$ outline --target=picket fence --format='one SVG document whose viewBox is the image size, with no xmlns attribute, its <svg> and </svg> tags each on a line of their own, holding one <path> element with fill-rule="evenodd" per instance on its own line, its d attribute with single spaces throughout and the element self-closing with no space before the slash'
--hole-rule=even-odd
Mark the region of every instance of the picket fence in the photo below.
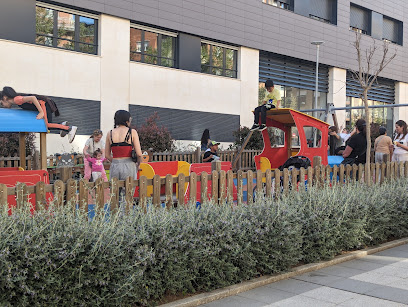
<svg viewBox="0 0 408 307">
<path fill-rule="evenodd" d="M 188 198 L 192 203 L 196 201 L 197 186 L 201 186 L 201 199 L 209 199 L 218 203 L 232 202 L 234 193 L 234 179 L 236 179 L 237 205 L 244 204 L 243 197 L 245 189 L 247 194 L 247 203 L 252 204 L 254 193 L 267 197 L 276 197 L 291 190 L 299 190 L 312 185 L 324 185 L 347 184 L 358 181 L 364 183 L 364 165 L 331 166 L 323 166 L 309 167 L 308 169 L 278 170 L 267 170 L 264 174 L 260 171 L 255 172 L 249 171 L 245 172 L 241 170 L 235 173 L 215 170 L 210 174 L 204 172 L 199 175 L 192 173 L 188 176 L 181 174 L 176 177 L 169 175 L 162 177 L 155 175 L 153 179 L 148 179 L 144 176 L 137 180 L 130 178 L 121 182 L 115 178 L 108 182 L 104 182 L 100 179 L 93 183 L 82 180 L 77 181 L 70 178 L 66 184 L 59 180 L 52 184 L 47 185 L 40 181 L 34 186 L 27 186 L 21 183 L 14 187 L 7 187 L 0 183 L 0 204 L 6 205 L 8 195 L 16 196 L 17 207 L 25 206 L 29 194 L 35 194 L 37 202 L 47 204 L 46 194 L 52 192 L 55 205 L 60 206 L 64 205 L 84 207 L 89 204 L 94 204 L 99 208 L 103 208 L 108 203 L 113 211 L 119 207 L 119 188 L 125 188 L 125 199 L 127 211 L 135 204 L 145 209 L 148 203 L 158 206 L 166 205 L 169 209 L 175 205 L 180 206 L 185 205 L 186 182 L 190 185 Z M 370 175 L 374 184 L 379 184 L 386 180 L 391 180 L 402 177 L 408 177 L 408 162 L 390 162 L 382 164 L 372 163 Z M 148 185 L 154 188 L 151 198 L 147 194 Z M 136 187 L 139 191 L 139 197 L 134 199 L 133 192 Z M 208 180 L 212 181 L 211 191 L 207 191 Z M 177 193 L 173 196 L 173 188 L 175 184 Z M 165 194 L 161 195 L 161 189 L 164 185 Z M 244 190 L 244 179 L 247 183 Z"/>
<path fill-rule="evenodd" d="M 4 157 L 0 157 L 0 168 L 8 167 L 12 167 L 16 168 L 18 167 L 22 167 L 21 165 L 20 158 L 17 156 L 6 156 Z M 26 162 L 25 169 L 30 170 L 35 168 L 34 164 L 34 157 L 29 155 L 29 156 L 26 157 Z"/>
</svg>

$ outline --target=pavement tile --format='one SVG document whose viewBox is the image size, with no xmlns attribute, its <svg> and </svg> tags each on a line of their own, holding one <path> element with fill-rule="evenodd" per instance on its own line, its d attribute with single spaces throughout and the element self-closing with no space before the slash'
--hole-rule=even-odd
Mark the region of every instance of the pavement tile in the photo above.
<svg viewBox="0 0 408 307">
<path fill-rule="evenodd" d="M 267 306 L 268 304 L 266 303 L 236 295 L 237 296 L 233 296 L 227 297 L 223 299 L 211 302 L 201 306 L 210 307 L 258 307 Z"/>
<path fill-rule="evenodd" d="M 326 285 L 335 281 L 338 280 L 342 279 L 342 277 L 332 275 L 324 274 L 326 273 L 321 273 L 318 271 L 303 274 L 295 277 L 292 279 L 301 280 L 314 283 L 320 285 Z"/>
<path fill-rule="evenodd" d="M 350 278 L 350 279 L 357 280 L 374 284 L 381 285 L 387 285 L 393 282 L 395 282 L 403 280 L 403 279 L 395 275 L 385 274 L 386 270 L 384 273 L 380 273 L 376 272 L 379 270 L 376 270 L 371 272 L 367 272 L 351 277 Z"/>
<path fill-rule="evenodd" d="M 402 260 L 401 258 L 390 256 L 377 256 L 377 254 L 373 255 L 368 255 L 361 259 L 363 261 L 371 262 L 386 265 L 390 265 L 398 262 Z"/>
<path fill-rule="evenodd" d="M 397 288 L 405 290 L 408 290 L 408 279 L 401 279 L 403 280 L 396 281 L 391 283 L 386 286 L 390 287 Z"/>
<path fill-rule="evenodd" d="M 329 302 L 308 297 L 302 295 L 298 295 L 291 298 L 286 299 L 282 301 L 268 305 L 266 306 L 271 307 L 282 307 L 286 306 L 295 307 L 326 307 L 337 306 L 334 304 Z"/>
<path fill-rule="evenodd" d="M 288 292 L 296 294 L 301 294 L 308 291 L 321 287 L 322 286 L 312 283 L 310 283 L 305 281 L 293 279 L 286 279 L 288 280 L 284 280 L 267 285 L 267 287 L 268 287 Z"/>
<path fill-rule="evenodd" d="M 405 305 L 398 303 L 392 302 L 388 300 L 385 300 L 369 296 L 363 295 L 358 295 L 358 297 L 346 301 L 336 306 L 347 307 L 400 307 L 405 306 Z"/>
<path fill-rule="evenodd" d="M 398 277 L 403 279 L 408 278 L 408 268 L 402 267 L 400 267 L 389 265 L 374 270 L 371 272 L 383 275 L 394 276 Z"/>
<path fill-rule="evenodd" d="M 304 293 L 301 295 L 304 296 L 322 300 L 332 303 L 338 304 L 346 301 L 353 298 L 357 298 L 358 294 L 345 291 L 333 288 L 325 287 L 321 287 Z"/>
<path fill-rule="evenodd" d="M 373 262 L 364 261 L 361 259 L 357 259 L 359 260 L 354 260 L 341 263 L 339 266 L 351 268 L 353 268 L 365 271 L 371 271 L 379 268 L 384 266 L 384 264 L 375 263 Z"/>
<path fill-rule="evenodd" d="M 248 291 L 238 294 L 238 295 L 246 298 L 255 300 L 267 303 L 273 303 L 292 297 L 296 295 L 296 294 L 264 286 L 264 287 L 257 288 L 252 290 Z"/>
<path fill-rule="evenodd" d="M 342 277 L 350 277 L 361 274 L 366 272 L 366 271 L 358 269 L 345 267 L 344 266 L 337 265 L 333 266 L 332 266 L 324 268 L 318 271 L 328 275 L 332 275 Z"/>
<path fill-rule="evenodd" d="M 347 278 L 342 278 L 344 279 L 338 280 L 333 282 L 328 285 L 329 287 L 347 291 L 354 293 L 364 294 L 377 288 L 382 287 L 381 285 L 376 284 L 368 282 L 351 279 Z"/>
<path fill-rule="evenodd" d="M 402 289 L 397 288 L 389 286 L 382 286 L 372 291 L 368 291 L 366 294 L 371 296 L 388 300 L 395 302 L 406 304 L 408 304 L 408 290 Z"/>
<path fill-rule="evenodd" d="M 408 249 L 403 250 L 391 249 L 389 250 L 385 250 L 375 254 L 373 255 L 378 256 L 387 256 L 392 257 L 401 258 L 405 259 L 408 258 Z"/>
</svg>

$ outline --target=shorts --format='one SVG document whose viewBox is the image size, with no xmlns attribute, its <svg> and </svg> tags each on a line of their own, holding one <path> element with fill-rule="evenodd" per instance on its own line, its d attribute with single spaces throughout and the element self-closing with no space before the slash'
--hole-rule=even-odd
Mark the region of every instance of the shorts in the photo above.
<svg viewBox="0 0 408 307">
<path fill-rule="evenodd" d="M 92 172 L 92 179 L 94 183 L 97 179 L 102 177 L 102 173 L 100 172 Z"/>
<path fill-rule="evenodd" d="M 137 178 L 137 170 L 136 163 L 133 162 L 131 158 L 125 158 L 123 159 L 113 159 L 110 168 L 110 178 L 114 178 L 115 177 L 119 179 L 117 180 L 124 180 L 129 177 L 130 177 L 136 180 Z"/>
</svg>

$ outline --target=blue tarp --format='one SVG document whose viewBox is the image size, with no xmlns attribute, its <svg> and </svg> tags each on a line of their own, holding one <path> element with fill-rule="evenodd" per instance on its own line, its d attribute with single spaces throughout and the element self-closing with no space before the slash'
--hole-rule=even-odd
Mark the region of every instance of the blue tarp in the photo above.
<svg viewBox="0 0 408 307">
<path fill-rule="evenodd" d="M 30 111 L 19 109 L 10 109 L 0 108 L 0 132 L 47 132 L 47 128 L 44 119 L 38 120 L 36 118 L 38 112 L 34 111 Z"/>
</svg>

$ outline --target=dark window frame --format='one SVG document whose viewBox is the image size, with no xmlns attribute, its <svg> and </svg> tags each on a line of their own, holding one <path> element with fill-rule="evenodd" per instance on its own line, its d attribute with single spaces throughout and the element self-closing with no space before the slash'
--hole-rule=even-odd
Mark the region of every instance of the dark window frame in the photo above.
<svg viewBox="0 0 408 307">
<path fill-rule="evenodd" d="M 384 40 L 391 43 L 401 45 L 402 47 L 403 35 L 403 22 L 388 16 L 384 15 L 383 14 L 383 19 L 386 19 L 394 23 L 395 23 L 395 25 L 398 30 L 397 37 L 397 41 L 390 40 L 389 38 L 384 37 L 384 28 L 383 31 L 382 40 Z"/>
<path fill-rule="evenodd" d="M 291 11 L 294 11 L 294 7 L 293 2 L 292 0 L 262 0 L 263 3 L 268 5 L 283 9 Z M 269 2 L 272 1 L 276 2 L 276 5 Z"/>
<path fill-rule="evenodd" d="M 201 49 L 203 45 L 203 44 L 208 45 L 210 46 L 209 59 L 209 64 L 202 64 L 201 62 L 201 72 L 204 73 L 214 75 L 221 76 L 229 78 L 233 78 L 237 79 L 238 77 L 237 60 L 238 62 L 238 50 L 235 49 L 231 47 L 220 45 L 218 44 L 205 41 L 201 41 Z M 214 66 L 213 63 L 213 56 L 212 58 L 213 51 L 213 47 L 218 47 L 222 48 L 223 52 L 223 63 L 222 67 Z M 234 51 L 233 52 L 233 69 L 230 69 L 226 68 L 226 49 Z M 214 69 L 222 69 L 222 75 L 217 75 L 216 73 L 212 73 Z M 204 67 L 208 68 L 208 72 L 203 71 L 203 67 Z M 228 76 L 226 72 L 231 72 L 233 76 Z"/>
<path fill-rule="evenodd" d="M 99 43 L 98 45 L 99 38 L 98 36 L 99 22 L 98 18 L 88 16 L 82 12 L 78 11 L 64 10 L 64 7 L 59 8 L 49 7 L 41 5 L 36 4 L 36 9 L 38 7 L 46 9 L 52 10 L 53 14 L 53 35 L 41 34 L 36 32 L 36 37 L 43 37 L 52 39 L 52 46 L 47 44 L 43 44 L 36 42 L 37 45 L 51 47 L 63 50 L 75 51 L 81 53 L 97 55 L 98 51 Z M 58 35 L 58 12 L 75 15 L 74 40 L 60 37 Z M 89 18 L 94 20 L 94 26 L 95 30 L 94 35 L 94 44 L 83 42 L 80 41 L 80 17 L 84 17 Z M 59 40 L 74 42 L 74 49 L 65 48 L 57 46 Z M 80 45 L 85 45 L 93 47 L 93 52 L 87 52 L 80 49 Z"/>
<path fill-rule="evenodd" d="M 352 31 L 366 35 L 371 36 L 371 19 L 372 11 L 364 7 L 357 5 L 353 3 L 350 3 L 350 22 L 349 29 Z M 368 21 L 367 19 L 368 26 L 367 24 L 367 29 L 362 29 L 358 27 L 351 25 L 351 12 L 352 8 L 353 8 L 364 11 L 367 15 Z"/>
<path fill-rule="evenodd" d="M 177 46 L 177 36 L 167 34 L 163 33 L 159 30 L 151 29 L 143 29 L 136 26 L 132 26 L 131 29 L 135 29 L 141 31 L 141 47 L 140 52 L 130 50 L 130 61 L 135 62 L 144 63 L 154 65 L 171 68 L 177 68 L 177 59 L 176 55 L 177 49 L 176 44 Z M 145 37 L 145 32 L 149 32 L 152 33 L 157 34 L 157 55 L 152 55 L 144 52 L 144 47 L 146 42 Z M 172 50 L 173 58 L 169 58 L 162 55 L 162 45 L 163 35 L 172 38 Z M 157 63 L 153 63 L 145 62 L 145 56 L 157 57 Z M 171 66 L 162 65 L 162 59 L 173 61 L 173 65 Z M 131 54 L 138 54 L 142 57 L 140 61 L 132 59 Z"/>
</svg>

